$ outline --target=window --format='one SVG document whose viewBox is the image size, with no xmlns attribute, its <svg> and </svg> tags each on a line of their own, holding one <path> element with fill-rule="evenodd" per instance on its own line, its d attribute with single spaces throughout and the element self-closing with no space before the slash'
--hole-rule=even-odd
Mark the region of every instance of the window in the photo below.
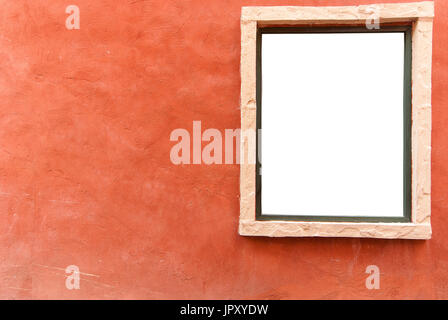
<svg viewBox="0 0 448 320">
<path fill-rule="evenodd" d="M 410 222 L 411 193 L 410 150 L 411 119 L 410 82 L 411 58 L 411 31 L 409 26 L 397 27 L 383 27 L 377 31 L 361 27 L 343 28 L 262 28 L 258 30 L 258 45 L 257 106 L 257 128 L 263 130 L 260 146 L 257 176 L 257 219 L 264 219 L 311 220 L 330 221 L 395 221 Z"/>
<path fill-rule="evenodd" d="M 241 103 L 242 132 L 257 131 L 257 143 L 249 143 L 247 134 L 242 134 L 240 234 L 264 236 L 325 236 L 427 239 L 431 236 L 430 213 L 430 153 L 431 93 L 430 84 L 433 2 L 351 7 L 245 7 L 242 12 Z M 380 19 L 379 29 L 366 27 L 361 20 L 371 18 L 372 7 Z M 257 162 L 244 161 L 255 157 Z"/>
</svg>

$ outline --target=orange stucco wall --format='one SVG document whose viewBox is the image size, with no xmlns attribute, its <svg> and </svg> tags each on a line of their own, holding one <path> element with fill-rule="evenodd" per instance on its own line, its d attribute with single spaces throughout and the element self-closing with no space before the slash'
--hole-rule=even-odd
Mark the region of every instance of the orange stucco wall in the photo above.
<svg viewBox="0 0 448 320">
<path fill-rule="evenodd" d="M 239 165 L 172 165 L 169 154 L 174 142 L 169 141 L 170 132 L 178 127 L 191 130 L 193 120 L 202 120 L 202 128 L 238 128 L 240 124 L 239 95 L 240 28 L 239 23 L 241 5 L 352 5 L 372 3 L 372 0 L 193 1 L 95 0 L 46 1 L 0 0 L 0 31 L 0 298 L 84 298 L 145 298 L 149 299 L 182 298 L 448 298 L 448 135 L 448 0 L 436 0 L 433 63 L 432 239 L 428 241 L 337 239 L 277 239 L 241 237 L 237 232 L 239 209 Z M 367 290 L 365 286 L 365 268 L 373 263 L 381 269 L 381 290 Z M 80 290 L 68 290 L 65 285 L 65 267 L 77 264 L 81 273 Z M 79 30 L 67 30 L 65 9 L 70 3 L 80 7 L 81 26 Z"/>
</svg>

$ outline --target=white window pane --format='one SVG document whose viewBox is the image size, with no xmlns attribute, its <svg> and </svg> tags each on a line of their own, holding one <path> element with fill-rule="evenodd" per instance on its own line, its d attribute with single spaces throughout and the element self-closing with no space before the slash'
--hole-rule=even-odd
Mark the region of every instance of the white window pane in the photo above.
<svg viewBox="0 0 448 320">
<path fill-rule="evenodd" d="M 403 217 L 403 101 L 404 33 L 334 33 L 330 34 L 262 34 L 262 214 L 303 215 Z"/>
</svg>

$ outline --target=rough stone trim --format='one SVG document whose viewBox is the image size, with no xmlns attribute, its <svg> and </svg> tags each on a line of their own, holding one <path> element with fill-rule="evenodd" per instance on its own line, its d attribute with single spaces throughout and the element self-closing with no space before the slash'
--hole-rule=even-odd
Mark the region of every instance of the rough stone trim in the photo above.
<svg viewBox="0 0 448 320">
<path fill-rule="evenodd" d="M 315 7 L 306 6 L 256 7 L 242 7 L 241 21 L 274 22 L 289 22 L 298 21 L 303 23 L 310 22 L 347 21 L 347 22 L 360 21 L 364 21 L 372 16 L 372 9 L 376 9 L 379 16 L 384 22 L 403 20 L 409 21 L 419 18 L 434 18 L 434 5 L 432 1 L 426 1 L 425 2 L 382 4 L 377 4 L 354 6 Z"/>
<path fill-rule="evenodd" d="M 357 24 L 372 16 L 368 8 L 378 8 L 377 12 L 382 22 L 408 21 L 413 23 L 412 100 L 413 117 L 412 134 L 412 223 L 365 223 L 319 222 L 269 221 L 255 221 L 255 165 L 245 160 L 256 153 L 255 147 L 248 149 L 248 143 L 242 137 L 240 155 L 242 160 L 240 167 L 240 215 L 239 234 L 246 236 L 296 237 L 361 237 L 395 239 L 431 239 L 431 233 L 431 91 L 432 32 L 434 12 L 434 4 L 430 1 L 413 3 L 382 4 L 363 6 L 339 7 L 242 7 L 241 23 L 241 130 L 256 130 L 256 38 L 257 26 L 273 24 L 322 24 L 333 22 L 340 24 Z"/>
<path fill-rule="evenodd" d="M 412 115 L 413 121 L 412 134 L 412 221 L 418 223 L 430 223 L 431 205 L 431 77 L 432 55 L 432 33 L 433 23 L 432 19 L 424 18 L 417 20 L 413 26 L 413 33 L 412 38 L 413 44 L 412 67 Z"/>
<path fill-rule="evenodd" d="M 343 223 L 321 222 L 304 222 L 246 221 L 241 221 L 239 227 L 239 234 L 247 236 L 289 237 L 347 237 L 370 238 L 397 239 L 429 239 L 431 234 L 431 226 L 427 224 L 401 223 Z"/>
<path fill-rule="evenodd" d="M 250 221 L 255 219 L 255 188 L 256 170 L 255 165 L 246 160 L 250 158 L 249 152 L 255 157 L 256 148 L 249 150 L 247 141 L 243 139 L 243 132 L 247 130 L 256 130 L 256 41 L 257 25 L 256 21 L 242 21 L 241 26 L 241 106 L 241 118 L 240 165 L 240 219 Z"/>
</svg>

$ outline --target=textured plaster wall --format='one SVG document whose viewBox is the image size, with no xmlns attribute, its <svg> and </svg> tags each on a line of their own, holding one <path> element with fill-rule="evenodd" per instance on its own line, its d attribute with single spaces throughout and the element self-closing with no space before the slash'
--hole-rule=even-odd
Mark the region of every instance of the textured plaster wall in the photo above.
<svg viewBox="0 0 448 320">
<path fill-rule="evenodd" d="M 430 241 L 354 239 L 254 238 L 238 236 L 239 198 L 239 167 L 235 165 L 173 165 L 170 161 L 170 132 L 176 128 L 192 129 L 192 120 L 202 120 L 202 128 L 238 128 L 240 124 L 239 96 L 240 92 L 240 21 L 241 5 L 352 5 L 373 3 L 365 0 L 178 1 L 100 0 L 47 1 L 1 0 L 0 31 L 0 298 L 326 298 L 448 298 L 448 199 L 446 193 L 448 182 L 448 94 L 446 90 L 448 83 L 448 0 L 435 0 L 433 65 L 432 220 L 433 235 Z M 65 7 L 70 4 L 78 4 L 81 14 L 81 30 L 65 29 Z M 365 268 L 373 263 L 381 269 L 381 290 L 365 289 Z M 64 269 L 73 263 L 81 269 L 81 289 L 66 290 Z"/>
</svg>

